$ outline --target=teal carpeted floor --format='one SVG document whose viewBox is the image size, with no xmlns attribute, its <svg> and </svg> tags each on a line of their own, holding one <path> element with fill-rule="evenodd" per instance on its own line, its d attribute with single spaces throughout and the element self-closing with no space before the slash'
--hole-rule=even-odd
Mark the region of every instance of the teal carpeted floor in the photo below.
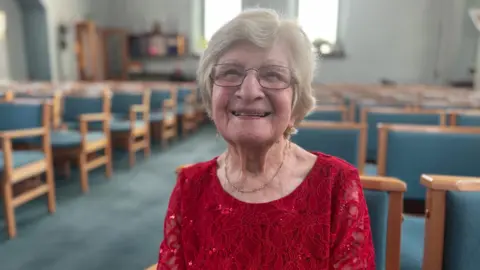
<svg viewBox="0 0 480 270">
<path fill-rule="evenodd" d="M 76 270 L 94 270 L 99 269 L 132 270 L 143 269 L 156 262 L 159 244 L 163 236 L 163 221 L 170 194 L 175 182 L 174 170 L 178 165 L 211 159 L 223 151 L 225 144 L 222 140 L 215 137 L 215 129 L 210 126 L 204 126 L 196 133 L 185 139 L 181 139 L 170 147 L 163 150 L 154 147 L 150 159 L 143 160 L 143 154 L 137 155 L 137 165 L 130 170 L 127 156 L 121 153 L 116 155 L 114 165 L 114 176 L 107 181 L 101 169 L 90 173 L 90 193 L 81 194 L 79 181 L 77 177 L 67 180 L 60 178 L 56 180 L 57 200 L 57 212 L 53 215 L 48 215 L 45 198 L 40 198 L 21 207 L 16 211 L 18 236 L 12 240 L 7 240 L 2 210 L 0 216 L 0 270 Z"/>
</svg>

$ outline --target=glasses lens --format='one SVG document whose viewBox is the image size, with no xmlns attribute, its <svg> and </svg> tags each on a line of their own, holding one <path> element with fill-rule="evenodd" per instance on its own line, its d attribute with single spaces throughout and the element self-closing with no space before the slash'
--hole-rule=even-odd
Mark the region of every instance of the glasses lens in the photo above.
<svg viewBox="0 0 480 270">
<path fill-rule="evenodd" d="M 289 87 L 291 81 L 292 75 L 290 69 L 286 67 L 280 66 L 266 66 L 259 69 L 258 74 L 259 81 L 261 86 L 266 88 L 275 89 L 283 89 Z"/>
<path fill-rule="evenodd" d="M 232 86 L 238 86 L 242 83 L 244 76 L 245 72 L 244 68 L 236 65 L 230 64 L 222 64 L 214 66 L 214 68 L 212 77 L 216 85 L 221 86 L 227 87 Z"/>
<path fill-rule="evenodd" d="M 290 86 L 292 75 L 290 69 L 286 67 L 280 66 L 270 65 L 272 66 L 264 66 L 258 69 L 258 80 L 260 85 L 265 88 L 274 89 L 284 89 Z M 215 84 L 219 86 L 226 87 L 240 86 L 245 78 L 245 70 L 243 67 L 233 64 L 220 64 L 215 66 L 212 74 L 212 78 Z"/>
</svg>

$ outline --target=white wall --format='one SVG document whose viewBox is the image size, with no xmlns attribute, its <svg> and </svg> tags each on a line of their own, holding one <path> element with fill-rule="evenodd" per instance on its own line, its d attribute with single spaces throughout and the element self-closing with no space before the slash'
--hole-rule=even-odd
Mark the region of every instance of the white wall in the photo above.
<svg viewBox="0 0 480 270">
<path fill-rule="evenodd" d="M 5 39 L 0 42 L 0 80 L 4 79 L 19 80 L 25 80 L 27 76 L 27 72 L 24 49 L 23 28 L 21 13 L 20 8 L 14 0 L 0 0 L 0 10 L 6 11 L 7 21 L 7 33 Z"/>
<path fill-rule="evenodd" d="M 349 82 L 366 83 L 377 82 L 382 78 L 387 78 L 403 83 L 442 83 L 455 79 L 469 79 L 468 68 L 472 65 L 476 47 L 472 32 L 466 18 L 467 7 L 477 0 L 409 0 L 395 1 L 373 0 L 341 0 L 340 28 L 339 37 L 345 49 L 346 57 L 341 59 L 324 59 L 320 64 L 316 80 L 323 82 Z M 59 53 L 57 43 L 57 31 L 58 23 L 64 22 L 73 27 L 74 23 L 87 17 L 94 19 L 100 26 L 125 28 L 133 32 L 142 32 L 150 30 L 155 21 L 162 23 L 164 32 L 175 31 L 183 33 L 190 37 L 190 47 L 197 46 L 202 24 L 201 5 L 202 0 L 76 0 L 43 0 L 47 9 L 49 25 L 50 52 L 53 79 L 70 80 L 77 78 L 74 49 L 72 45 L 74 32 L 70 30 L 70 46 L 67 52 Z M 295 14 L 295 0 L 244 0 L 244 7 L 266 7 L 275 9 L 287 17 L 292 18 Z M 176 65 L 185 68 L 191 73 L 195 72 L 196 62 L 191 60 L 184 62 L 172 62 L 168 63 L 154 62 L 148 64 L 151 68 L 157 70 L 164 70 Z M 9 2 L 14 0 L 0 0 Z"/>
</svg>

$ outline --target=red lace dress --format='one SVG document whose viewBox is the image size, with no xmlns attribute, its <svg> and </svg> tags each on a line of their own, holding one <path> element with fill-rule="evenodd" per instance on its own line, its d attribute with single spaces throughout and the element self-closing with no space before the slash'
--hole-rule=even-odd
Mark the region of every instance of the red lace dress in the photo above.
<svg viewBox="0 0 480 270">
<path fill-rule="evenodd" d="M 164 224 L 164 239 L 160 246 L 158 269 L 199 269 L 203 270 L 218 269 L 224 270 L 239 269 L 274 269 L 375 269 L 374 254 L 370 228 L 370 221 L 357 170 L 353 167 L 340 159 L 320 153 L 315 153 L 318 157 L 312 169 L 298 188 L 288 195 L 278 200 L 267 203 L 251 204 L 239 201 L 223 190 L 216 173 L 217 167 L 217 159 L 202 163 L 183 169 L 179 175 L 177 184 L 172 193 Z"/>
</svg>

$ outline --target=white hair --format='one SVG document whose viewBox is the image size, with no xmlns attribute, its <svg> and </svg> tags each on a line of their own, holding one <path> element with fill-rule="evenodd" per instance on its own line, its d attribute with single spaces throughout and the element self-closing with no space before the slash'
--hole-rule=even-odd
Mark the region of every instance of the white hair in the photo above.
<svg viewBox="0 0 480 270">
<path fill-rule="evenodd" d="M 298 24 L 293 21 L 281 19 L 279 15 L 275 11 L 268 9 L 261 9 L 257 8 L 243 11 L 238 15 L 220 28 L 212 37 L 200 60 L 197 72 L 197 78 L 205 108 L 210 118 L 212 111 L 211 96 L 213 84 L 210 76 L 213 68 L 223 54 L 225 53 L 232 47 L 240 42 L 247 41 L 261 48 L 269 49 L 279 41 L 284 42 L 289 50 L 291 58 L 290 63 L 293 74 L 293 96 L 292 111 L 295 118 L 295 127 L 312 110 L 315 105 L 315 98 L 313 94 L 312 83 L 315 67 L 315 56 L 312 49 L 312 43 Z M 294 129 L 287 132 L 290 133 L 294 131 Z"/>
</svg>

